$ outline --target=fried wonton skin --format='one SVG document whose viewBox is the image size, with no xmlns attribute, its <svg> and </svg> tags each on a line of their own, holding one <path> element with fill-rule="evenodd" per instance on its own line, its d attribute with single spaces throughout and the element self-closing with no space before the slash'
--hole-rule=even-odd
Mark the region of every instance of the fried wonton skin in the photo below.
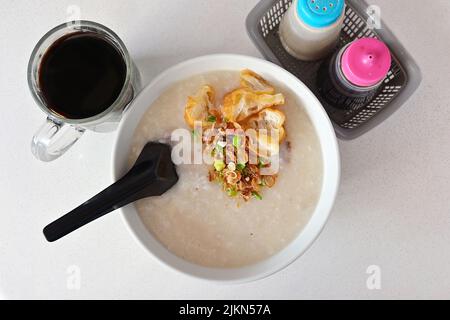
<svg viewBox="0 0 450 320">
<path fill-rule="evenodd" d="M 271 108 L 267 108 L 262 110 L 257 114 L 250 117 L 246 120 L 245 127 L 247 128 L 251 128 L 256 130 L 265 129 L 270 133 L 271 130 L 278 130 L 279 141 L 283 140 L 285 136 L 285 130 L 283 126 L 286 118 L 283 112 L 279 110 Z"/>
<path fill-rule="evenodd" d="M 224 118 L 228 121 L 235 121 L 240 122 L 266 108 L 284 104 L 285 100 L 283 94 L 258 94 L 247 88 L 240 88 L 229 93 L 224 97 L 223 106 L 223 112 Z"/>
<path fill-rule="evenodd" d="M 251 70 L 247 69 L 241 71 L 240 76 L 240 83 L 242 88 L 246 88 L 251 90 L 256 93 L 261 94 L 273 94 L 275 93 L 275 89 L 264 79 L 262 77 Z"/>
<path fill-rule="evenodd" d="M 260 131 L 257 135 L 249 136 L 249 145 L 248 147 L 250 152 L 255 153 L 258 157 L 262 158 L 267 159 L 279 153 L 279 140 L 278 136 L 275 131 L 270 132 L 266 131 Z"/>
<path fill-rule="evenodd" d="M 189 96 L 185 108 L 184 118 L 188 125 L 193 129 L 195 121 L 201 121 L 203 126 L 207 125 L 207 121 L 208 117 L 212 111 L 215 98 L 215 93 L 213 88 L 209 85 L 205 85 L 199 90 L 195 96 Z"/>
</svg>

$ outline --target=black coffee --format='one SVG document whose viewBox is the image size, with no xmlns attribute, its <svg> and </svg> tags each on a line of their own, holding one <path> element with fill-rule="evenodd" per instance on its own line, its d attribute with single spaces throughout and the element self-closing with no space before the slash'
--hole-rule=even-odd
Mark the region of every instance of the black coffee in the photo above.
<svg viewBox="0 0 450 320">
<path fill-rule="evenodd" d="M 126 74 L 126 65 L 119 51 L 107 40 L 102 38 L 96 34 L 88 32 L 79 32 L 67 35 L 56 41 L 46 52 L 39 67 L 39 86 L 48 107 L 57 113 L 67 118 L 78 119 L 91 117 L 102 112 L 112 105 L 119 95 L 124 85 Z"/>
</svg>

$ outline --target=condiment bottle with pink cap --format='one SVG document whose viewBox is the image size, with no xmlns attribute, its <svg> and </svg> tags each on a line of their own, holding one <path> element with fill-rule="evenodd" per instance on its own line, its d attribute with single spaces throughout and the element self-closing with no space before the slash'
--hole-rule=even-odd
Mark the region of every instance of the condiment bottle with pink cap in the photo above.
<svg viewBox="0 0 450 320">
<path fill-rule="evenodd" d="M 390 51 L 385 43 L 374 38 L 361 38 L 347 45 L 337 52 L 329 59 L 323 63 L 319 70 L 318 79 L 318 84 L 319 92 L 326 102 L 337 108 L 354 110 L 368 104 L 374 97 L 383 81 L 386 77 L 391 67 L 391 56 Z"/>
</svg>

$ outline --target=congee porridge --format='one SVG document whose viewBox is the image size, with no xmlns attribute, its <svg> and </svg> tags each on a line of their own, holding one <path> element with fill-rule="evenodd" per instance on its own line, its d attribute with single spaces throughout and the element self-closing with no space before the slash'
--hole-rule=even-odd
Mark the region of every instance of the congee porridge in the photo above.
<svg viewBox="0 0 450 320">
<path fill-rule="evenodd" d="M 281 250 L 296 237 L 309 220 L 318 201 L 322 183 L 323 162 L 318 138 L 311 122 L 295 95 L 278 83 L 269 83 L 250 70 L 237 71 L 219 71 L 198 75 L 182 81 L 166 90 L 148 109 L 141 120 L 134 134 L 129 162 L 131 167 L 146 142 L 170 140 L 173 131 L 182 128 L 191 131 L 193 140 L 200 139 L 214 158 L 210 163 L 194 164 L 181 164 L 177 166 L 179 181 L 174 187 L 161 196 L 142 199 L 134 203 L 141 219 L 149 231 L 169 250 L 178 256 L 196 264 L 211 267 L 239 267 L 255 263 L 267 258 Z M 251 137 L 237 135 L 218 140 L 208 135 L 208 131 L 215 130 L 221 134 L 228 129 L 261 129 L 262 126 L 277 134 L 266 137 L 264 129 Z M 233 151 L 248 143 L 248 155 L 243 158 Z M 270 171 L 274 154 L 280 159 L 278 171 Z M 265 147 L 253 152 L 251 141 L 256 141 Z M 259 152 L 266 148 L 265 154 Z"/>
</svg>

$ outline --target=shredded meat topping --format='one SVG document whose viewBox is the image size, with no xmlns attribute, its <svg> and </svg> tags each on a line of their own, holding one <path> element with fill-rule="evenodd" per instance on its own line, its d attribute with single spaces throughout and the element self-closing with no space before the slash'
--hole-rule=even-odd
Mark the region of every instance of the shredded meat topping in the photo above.
<svg viewBox="0 0 450 320">
<path fill-rule="evenodd" d="M 224 191 L 231 197 L 240 197 L 246 201 L 252 198 L 262 199 L 260 192 L 265 187 L 269 188 L 274 187 L 278 174 L 262 175 L 262 169 L 270 166 L 270 156 L 278 153 L 280 143 L 286 135 L 284 127 L 285 115 L 279 110 L 273 108 L 284 104 L 284 96 L 280 93 L 276 93 L 274 88 L 263 78 L 250 70 L 242 70 L 241 75 L 241 87 L 234 90 L 225 96 L 221 107 L 214 106 L 214 89 L 210 86 L 205 86 L 193 97 L 189 97 L 185 112 L 186 121 L 192 128 L 195 121 L 201 121 L 203 129 L 202 141 L 214 160 L 214 164 L 209 171 L 209 181 L 220 183 Z M 243 132 L 248 129 L 256 129 L 256 134 L 248 136 Z M 277 133 L 271 137 L 267 134 L 271 131 Z M 262 130 L 260 134 L 257 130 Z M 253 148 L 257 145 L 258 149 Z M 256 163 L 252 160 L 257 159 Z"/>
</svg>

